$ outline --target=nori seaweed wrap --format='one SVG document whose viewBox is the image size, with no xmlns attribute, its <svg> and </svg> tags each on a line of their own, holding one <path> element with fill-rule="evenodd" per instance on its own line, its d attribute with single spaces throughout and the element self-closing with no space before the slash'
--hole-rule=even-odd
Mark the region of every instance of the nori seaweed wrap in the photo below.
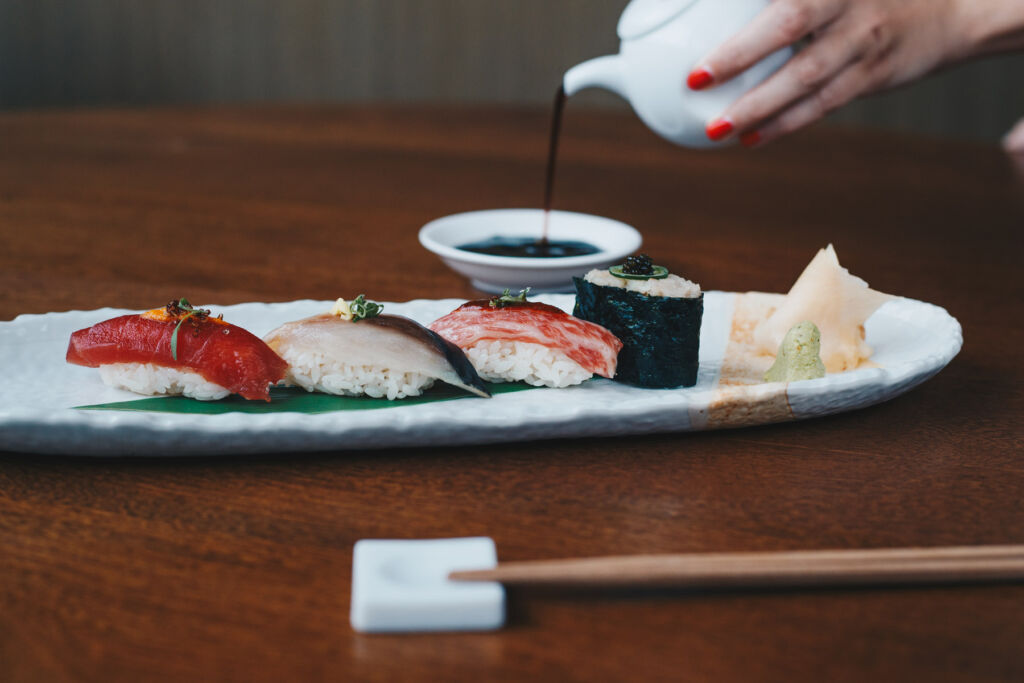
<svg viewBox="0 0 1024 683">
<path fill-rule="evenodd" d="M 697 380 L 700 331 L 703 312 L 703 293 L 695 297 L 652 296 L 623 288 L 594 284 L 576 276 L 574 280 L 577 293 L 574 315 L 604 327 L 621 340 L 623 347 L 618 356 L 618 366 L 614 380 L 647 388 L 693 387 Z"/>
</svg>

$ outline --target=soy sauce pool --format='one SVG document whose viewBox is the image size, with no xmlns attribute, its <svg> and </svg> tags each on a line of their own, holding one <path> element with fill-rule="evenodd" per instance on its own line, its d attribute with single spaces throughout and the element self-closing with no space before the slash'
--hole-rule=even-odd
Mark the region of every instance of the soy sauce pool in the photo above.
<svg viewBox="0 0 1024 683">
<path fill-rule="evenodd" d="M 539 241 L 535 238 L 525 237 L 513 237 L 497 236 L 484 240 L 462 245 L 456 248 L 465 251 L 498 256 L 526 258 L 563 258 L 588 255 L 599 253 L 600 249 L 592 244 L 580 241 L 567 241 L 549 240 Z"/>
</svg>

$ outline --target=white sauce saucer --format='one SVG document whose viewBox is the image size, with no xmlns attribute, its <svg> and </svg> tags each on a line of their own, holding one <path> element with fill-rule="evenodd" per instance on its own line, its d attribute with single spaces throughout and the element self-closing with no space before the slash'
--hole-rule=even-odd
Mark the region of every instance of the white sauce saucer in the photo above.
<svg viewBox="0 0 1024 683">
<path fill-rule="evenodd" d="M 544 211 L 540 209 L 497 209 L 456 214 L 431 221 L 419 231 L 419 240 L 426 249 L 438 255 L 449 268 L 470 279 L 474 287 L 484 292 L 500 293 L 506 288 L 516 291 L 529 286 L 534 292 L 573 292 L 572 277 L 582 275 L 594 268 L 603 268 L 621 261 L 638 250 L 642 243 L 641 235 L 636 229 L 622 222 L 598 216 L 564 211 L 552 211 L 549 218 L 549 238 L 553 241 L 582 241 L 594 245 L 600 251 L 590 255 L 555 258 L 530 258 L 489 255 L 461 250 L 457 247 L 497 236 L 508 237 L 540 237 L 544 218 Z"/>
</svg>

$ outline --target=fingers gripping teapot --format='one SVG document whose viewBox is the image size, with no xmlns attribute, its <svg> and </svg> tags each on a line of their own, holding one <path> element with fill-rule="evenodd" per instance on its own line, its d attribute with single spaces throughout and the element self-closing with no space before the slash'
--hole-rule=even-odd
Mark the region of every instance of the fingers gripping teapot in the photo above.
<svg viewBox="0 0 1024 683">
<path fill-rule="evenodd" d="M 792 55 L 789 48 L 774 53 L 730 81 L 702 91 L 691 91 L 685 84 L 687 76 L 700 60 L 746 25 L 769 4 L 769 0 L 632 0 L 623 13 L 618 25 L 618 33 L 621 43 L 619 55 L 600 57 L 580 64 L 566 72 L 563 83 L 565 93 L 570 96 L 586 88 L 596 87 L 608 89 L 628 100 L 637 114 L 649 128 L 667 140 L 683 146 L 699 148 L 715 146 L 705 135 L 705 126 L 743 94 L 770 76 Z"/>
</svg>

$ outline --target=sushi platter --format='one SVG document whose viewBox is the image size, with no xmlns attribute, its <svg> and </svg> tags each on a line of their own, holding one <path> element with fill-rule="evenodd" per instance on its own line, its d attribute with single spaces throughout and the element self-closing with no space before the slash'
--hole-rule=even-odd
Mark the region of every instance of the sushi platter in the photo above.
<svg viewBox="0 0 1024 683">
<path fill-rule="evenodd" d="M 135 401 L 139 396 L 104 384 L 93 369 L 65 363 L 70 334 L 104 319 L 129 312 L 111 309 L 24 315 L 0 325 L 5 390 L 0 397 L 0 450 L 98 456 L 147 455 L 200 455 L 467 445 L 529 440 L 678 432 L 738 427 L 811 418 L 852 410 L 885 401 L 909 390 L 936 374 L 957 355 L 963 342 L 959 323 L 944 310 L 929 303 L 894 297 L 875 311 L 865 323 L 866 341 L 874 350 L 869 364 L 816 379 L 791 382 L 752 381 L 767 369 L 745 351 L 744 332 L 751 318 L 778 304 L 783 295 L 734 293 L 706 291 L 696 386 L 671 389 L 639 388 L 596 377 L 577 386 L 497 393 L 491 399 L 472 396 L 441 402 L 390 402 L 386 409 L 312 414 L 290 411 L 286 404 L 270 412 L 203 415 L 137 410 L 85 410 L 81 407 Z M 323 312 L 332 302 L 304 300 L 286 303 L 253 303 L 211 307 L 231 322 L 261 336 L 287 322 Z M 450 299 L 384 303 L 386 311 L 428 325 L 464 302 Z M 571 313 L 576 299 L 571 295 L 551 294 L 535 299 Z"/>
</svg>

